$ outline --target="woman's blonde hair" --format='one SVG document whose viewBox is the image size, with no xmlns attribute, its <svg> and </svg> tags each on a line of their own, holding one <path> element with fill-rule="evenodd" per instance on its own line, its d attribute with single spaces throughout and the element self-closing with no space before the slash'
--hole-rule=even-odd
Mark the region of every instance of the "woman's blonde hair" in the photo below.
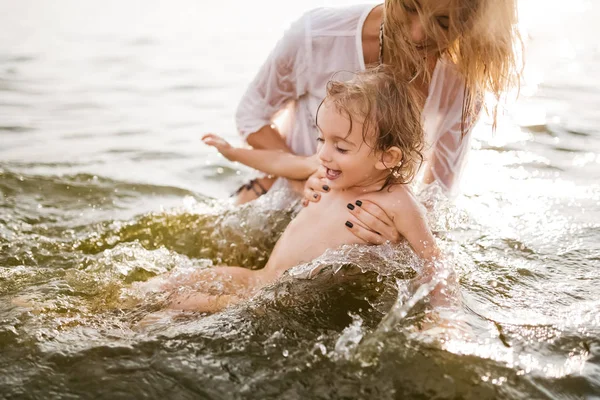
<svg viewBox="0 0 600 400">
<path fill-rule="evenodd" d="M 448 7 L 449 11 L 448 28 L 444 33 L 435 27 L 436 20 L 423 21 L 423 26 L 429 37 L 439 40 L 441 36 L 446 36 L 447 42 L 442 38 L 443 47 L 438 49 L 436 56 L 446 55 L 457 67 L 465 82 L 462 122 L 462 133 L 466 133 L 484 101 L 484 93 L 491 93 L 496 100 L 492 107 L 492 114 L 495 127 L 497 116 L 497 111 L 502 97 L 510 88 L 519 86 L 520 77 L 523 67 L 521 58 L 522 52 L 522 43 L 517 24 L 516 0 L 449 0 Z M 407 7 L 418 7 L 414 0 L 385 0 L 384 11 L 384 40 L 389 62 L 405 75 L 412 77 L 421 74 L 428 74 L 427 61 L 407 39 L 404 33 L 408 27 L 406 23 Z"/>
<path fill-rule="evenodd" d="M 402 152 L 402 161 L 400 166 L 389 165 L 390 175 L 384 186 L 393 183 L 408 183 L 413 179 L 423 160 L 423 156 L 421 152 L 423 148 L 424 134 L 421 123 L 421 113 L 422 95 L 405 80 L 398 76 L 389 67 L 379 66 L 353 75 L 353 79 L 348 81 L 334 80 L 329 81 L 327 85 L 327 94 L 321 104 L 326 103 L 333 106 L 337 111 L 346 115 L 350 122 L 349 135 L 352 128 L 353 121 L 359 121 L 363 126 L 362 133 L 364 143 L 370 146 L 375 153 L 382 153 L 394 146 L 398 147 Z"/>
</svg>

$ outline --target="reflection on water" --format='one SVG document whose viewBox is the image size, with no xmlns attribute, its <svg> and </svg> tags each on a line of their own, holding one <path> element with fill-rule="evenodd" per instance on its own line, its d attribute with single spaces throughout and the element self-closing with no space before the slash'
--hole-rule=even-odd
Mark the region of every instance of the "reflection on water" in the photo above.
<svg viewBox="0 0 600 400">
<path fill-rule="evenodd" d="M 494 136 L 484 122 L 477 129 L 461 196 L 452 203 L 431 188 L 419 195 L 432 211 L 430 219 L 450 263 L 456 268 L 460 286 L 462 331 L 417 330 L 432 321 L 429 307 L 411 284 L 420 267 L 403 246 L 349 247 L 326 253 L 315 263 L 327 265 L 313 280 L 304 276 L 315 264 L 301 265 L 246 304 L 212 316 L 160 313 L 163 297 L 136 292 L 134 283 L 168 271 L 189 271 L 220 263 L 260 267 L 295 210 L 285 192 L 237 210 L 222 200 L 251 174 L 200 146 L 200 133 L 211 130 L 235 139 L 232 114 L 242 91 L 285 26 L 301 12 L 322 2 L 222 2 L 209 5 L 183 0 L 177 3 L 30 1 L 0 3 L 0 208 L 0 393 L 8 398 L 72 397 L 279 398 L 585 398 L 600 394 L 600 298 L 597 294 L 600 251 L 600 140 L 598 105 L 600 98 L 600 48 L 595 40 L 600 7 L 593 0 L 559 1 L 521 0 L 520 7 L 528 64 L 519 102 L 509 107 Z M 152 324 L 142 323 L 151 314 L 156 317 Z"/>
</svg>

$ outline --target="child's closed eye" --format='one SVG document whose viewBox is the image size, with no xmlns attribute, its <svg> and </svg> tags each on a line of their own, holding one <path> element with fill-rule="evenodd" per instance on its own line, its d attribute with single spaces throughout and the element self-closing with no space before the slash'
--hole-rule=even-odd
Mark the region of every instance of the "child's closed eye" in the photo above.
<svg viewBox="0 0 600 400">
<path fill-rule="evenodd" d="M 345 154 L 349 152 L 349 150 L 348 149 L 344 149 L 337 146 L 335 146 L 336 151 L 340 153 L 341 154 Z M 325 139 L 321 137 L 317 137 L 317 139 L 316 139 L 319 144 L 321 144 L 325 143 Z"/>
</svg>

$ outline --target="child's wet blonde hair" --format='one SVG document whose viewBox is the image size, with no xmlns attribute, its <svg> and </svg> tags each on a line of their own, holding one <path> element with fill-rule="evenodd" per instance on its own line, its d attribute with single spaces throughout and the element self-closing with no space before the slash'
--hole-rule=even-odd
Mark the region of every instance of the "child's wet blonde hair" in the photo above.
<svg viewBox="0 0 600 400">
<path fill-rule="evenodd" d="M 483 97 L 486 92 L 492 94 L 496 100 L 491 109 L 495 127 L 497 116 L 497 111 L 503 94 L 513 87 L 518 87 L 523 67 L 522 60 L 522 43 L 517 24 L 516 0 L 449 0 L 448 30 L 440 30 L 434 19 L 423 19 L 422 23 L 427 36 L 441 45 L 433 55 L 437 57 L 445 55 L 456 65 L 465 82 L 462 122 L 462 133 L 466 133 L 484 101 Z M 423 74 L 428 75 L 427 61 L 407 39 L 407 8 L 420 10 L 419 2 L 412 0 L 385 0 L 384 11 L 384 40 L 389 62 L 407 76 Z"/>
<path fill-rule="evenodd" d="M 402 153 L 401 165 L 389 165 L 390 175 L 384 186 L 394 183 L 408 183 L 413 179 L 423 160 L 422 152 L 424 141 L 424 134 L 421 123 L 422 95 L 405 80 L 400 79 L 389 67 L 376 67 L 354 75 L 350 81 L 332 80 L 328 82 L 326 96 L 322 103 L 333 105 L 336 110 L 348 117 L 350 124 L 349 134 L 352 129 L 353 122 L 360 121 L 363 126 L 362 133 L 364 143 L 371 147 L 373 152 L 382 153 L 394 146 L 400 149 Z"/>
</svg>

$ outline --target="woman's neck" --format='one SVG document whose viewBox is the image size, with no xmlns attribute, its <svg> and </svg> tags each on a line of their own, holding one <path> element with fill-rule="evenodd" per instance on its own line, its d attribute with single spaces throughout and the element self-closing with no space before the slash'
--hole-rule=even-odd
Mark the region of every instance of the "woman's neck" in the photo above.
<svg viewBox="0 0 600 400">
<path fill-rule="evenodd" d="M 379 36 L 380 28 L 383 17 L 383 5 L 378 5 L 373 8 L 365 20 L 362 29 L 362 42 L 363 56 L 365 65 L 376 65 L 379 61 Z M 385 58 L 385 51 L 384 53 L 384 60 Z"/>
<path fill-rule="evenodd" d="M 384 5 L 380 4 L 373 8 L 366 18 L 362 28 L 362 45 L 364 62 L 366 66 L 378 64 L 379 60 L 380 40 L 379 41 L 380 29 L 384 15 Z M 426 96 L 428 95 L 429 85 L 429 81 L 426 80 L 426 76 L 431 76 L 437 63 L 437 58 L 431 58 L 428 63 L 429 74 L 418 77 L 414 83 L 417 88 Z M 392 61 L 389 59 L 390 51 L 385 51 L 385 44 L 384 42 L 383 62 L 388 64 Z"/>
</svg>

